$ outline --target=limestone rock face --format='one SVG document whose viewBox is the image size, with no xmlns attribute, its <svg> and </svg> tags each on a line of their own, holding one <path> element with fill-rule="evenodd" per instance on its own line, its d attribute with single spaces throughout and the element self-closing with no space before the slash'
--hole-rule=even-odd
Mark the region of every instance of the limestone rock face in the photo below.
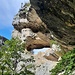
<svg viewBox="0 0 75 75">
<path fill-rule="evenodd" d="M 21 37 L 21 33 L 15 29 L 12 31 L 12 38 L 16 38 L 16 37 L 20 38 Z"/>
<path fill-rule="evenodd" d="M 45 36 L 47 35 L 43 35 L 48 32 L 49 32 L 47 27 L 46 26 L 46 25 L 41 19 L 38 15 L 36 11 L 34 10 L 35 9 L 29 6 L 26 7 L 26 5 L 24 5 L 15 16 L 13 20 L 12 24 L 14 27 L 14 31 L 12 33 L 12 37 L 15 38 L 17 37 L 21 40 L 23 40 L 21 41 L 26 43 L 26 47 L 28 51 L 29 49 L 29 51 L 36 48 L 50 47 L 49 38 Z M 38 33 L 39 32 L 41 33 Z"/>
<path fill-rule="evenodd" d="M 50 75 L 50 72 L 49 71 L 55 67 L 57 63 L 56 58 L 52 59 L 54 58 L 52 58 L 50 56 L 50 54 L 46 56 L 48 56 L 51 58 L 49 60 L 46 58 L 45 57 L 46 53 L 50 53 L 53 51 L 50 49 L 45 52 L 39 52 L 38 54 L 34 55 L 35 62 L 36 68 L 35 75 Z M 53 60 L 53 61 L 52 62 L 52 60 Z"/>
<path fill-rule="evenodd" d="M 36 36 L 32 38 L 33 37 L 27 37 L 26 44 L 27 51 L 28 49 L 29 51 L 35 49 L 39 49 L 45 47 L 50 47 L 50 43 L 48 38 L 43 34 L 39 32 L 39 34 L 38 32 Z"/>
<path fill-rule="evenodd" d="M 31 36 L 32 37 L 36 35 L 36 33 L 32 32 L 32 30 L 28 28 L 23 28 L 20 33 L 18 30 L 14 29 L 12 32 L 12 38 L 18 38 L 23 42 L 25 42 L 28 36 Z"/>
<path fill-rule="evenodd" d="M 33 1 L 35 0 L 30 0 L 32 8 L 33 7 L 34 8 L 41 19 L 46 25 L 48 29 L 52 31 L 54 36 L 57 38 L 61 41 L 62 41 L 67 45 L 75 45 L 75 1 L 73 0 L 37 0 Z"/>
<path fill-rule="evenodd" d="M 27 17 L 28 21 L 40 23 L 42 23 L 42 21 L 39 17 L 35 10 L 33 9 L 35 8 L 30 8 L 29 12 Z"/>
<path fill-rule="evenodd" d="M 18 14 L 16 14 L 13 20 L 13 23 L 12 24 L 16 30 L 20 31 L 24 28 L 29 28 L 34 32 L 38 32 L 39 31 L 44 32 L 48 31 L 46 26 L 40 18 L 34 9 L 35 8 L 29 7 L 29 11 L 28 9 L 27 12 L 25 12 L 26 8 L 24 5 L 19 11 Z"/>
</svg>

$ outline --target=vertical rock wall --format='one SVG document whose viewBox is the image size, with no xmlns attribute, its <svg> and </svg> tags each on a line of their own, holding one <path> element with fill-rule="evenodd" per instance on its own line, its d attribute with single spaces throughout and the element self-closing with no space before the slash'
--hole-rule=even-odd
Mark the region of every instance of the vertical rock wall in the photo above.
<svg viewBox="0 0 75 75">
<path fill-rule="evenodd" d="M 35 0 L 30 0 L 32 8 L 33 7 L 34 8 L 41 19 L 46 25 L 49 29 L 50 30 L 53 32 L 54 36 L 60 40 L 61 41 L 65 42 L 66 45 L 75 45 L 75 1 L 73 0 L 37 0 L 33 1 Z"/>
</svg>

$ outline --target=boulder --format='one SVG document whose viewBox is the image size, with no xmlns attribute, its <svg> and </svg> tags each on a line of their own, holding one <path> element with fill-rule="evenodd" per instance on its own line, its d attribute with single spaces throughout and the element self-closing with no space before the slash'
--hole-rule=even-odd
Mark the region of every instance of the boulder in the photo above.
<svg viewBox="0 0 75 75">
<path fill-rule="evenodd" d="M 24 10 L 27 8 L 23 7 L 24 9 L 20 8 L 23 10 L 19 10 L 18 14 L 15 15 L 13 21 L 12 25 L 13 25 L 16 30 L 20 31 L 24 28 L 30 28 L 33 32 L 37 32 L 40 31 L 44 33 L 49 31 L 48 30 L 45 24 L 40 18 L 34 9 L 35 8 L 29 7 L 29 10 L 27 12 L 29 13 L 25 14 L 21 12 L 26 11 Z"/>
</svg>

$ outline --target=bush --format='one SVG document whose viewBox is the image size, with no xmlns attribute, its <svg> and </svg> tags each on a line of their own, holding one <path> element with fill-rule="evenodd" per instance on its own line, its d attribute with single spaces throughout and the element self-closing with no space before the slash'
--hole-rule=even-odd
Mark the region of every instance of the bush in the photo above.
<svg viewBox="0 0 75 75">
<path fill-rule="evenodd" d="M 58 62 L 60 63 L 57 63 L 57 64 L 54 69 L 53 69 L 49 72 L 51 72 L 51 75 L 58 75 L 58 74 L 63 72 L 63 75 L 72 75 L 73 71 L 75 71 L 75 49 L 73 49 L 73 50 L 66 53 L 62 58 L 63 59 Z"/>
<path fill-rule="evenodd" d="M 3 45 L 0 49 L 0 75 L 33 75 L 35 74 L 28 70 L 27 69 L 25 65 L 26 64 L 23 64 L 19 72 L 18 74 L 16 70 L 16 69 L 18 65 L 19 62 L 24 61 L 25 61 L 25 59 L 21 59 L 21 53 L 24 53 L 25 48 L 25 44 L 21 44 L 21 41 L 17 39 L 13 39 L 6 41 L 4 47 Z"/>
</svg>

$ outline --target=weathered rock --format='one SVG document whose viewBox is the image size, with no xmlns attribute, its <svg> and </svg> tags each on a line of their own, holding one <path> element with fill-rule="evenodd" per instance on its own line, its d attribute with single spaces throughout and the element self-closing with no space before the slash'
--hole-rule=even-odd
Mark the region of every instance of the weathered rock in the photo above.
<svg viewBox="0 0 75 75">
<path fill-rule="evenodd" d="M 41 33 L 37 33 L 37 36 L 33 37 L 35 38 L 29 37 L 27 37 L 26 46 L 27 50 L 29 50 L 29 51 L 34 49 L 38 49 L 46 47 L 50 47 L 50 43 L 48 38 L 43 34 Z"/>
<path fill-rule="evenodd" d="M 59 56 L 58 58 L 58 56 L 54 54 L 50 54 L 49 56 L 44 56 L 47 60 L 56 61 L 58 61 Z"/>
<path fill-rule="evenodd" d="M 17 37 L 21 40 L 23 40 L 21 41 L 26 43 L 26 47 L 28 51 L 29 49 L 29 51 L 33 49 L 46 47 L 50 47 L 50 40 L 47 38 L 49 37 L 47 37 L 42 33 L 40 32 L 36 33 L 32 32 L 32 30 L 28 28 L 25 28 L 20 31 L 22 32 L 19 32 L 19 31 L 15 29 L 12 33 L 12 38 L 17 38 Z"/>
<path fill-rule="evenodd" d="M 60 56 L 60 55 L 56 53 L 56 49 L 55 49 L 51 47 L 50 49 L 49 47 L 49 49 L 45 51 L 45 53 L 44 57 L 48 60 L 54 61 L 58 61 L 58 60 Z"/>
<path fill-rule="evenodd" d="M 49 71 L 55 67 L 57 63 L 58 62 L 49 61 L 45 61 L 47 62 L 43 64 L 36 68 L 36 70 L 35 75 L 51 75 L 51 73 Z"/>
<path fill-rule="evenodd" d="M 39 38 L 49 43 L 50 43 L 50 39 L 44 34 L 40 32 L 38 32 L 37 35 Z"/>
<path fill-rule="evenodd" d="M 41 39 L 38 37 L 34 39 L 30 37 L 28 37 L 26 43 L 26 47 L 28 51 L 35 49 L 43 48 L 46 47 L 50 47 L 50 43 Z"/>
<path fill-rule="evenodd" d="M 0 46 L 4 45 L 4 43 L 7 39 L 8 41 L 8 39 L 2 36 L 0 36 Z"/>
<path fill-rule="evenodd" d="M 35 22 L 31 22 L 27 23 L 22 22 L 20 23 L 19 24 L 14 26 L 18 31 L 20 31 L 24 28 L 29 28 L 34 32 L 40 32 L 38 31 L 42 32 L 46 32 L 47 30 L 47 29 L 44 25 L 44 23 L 41 23 L 39 24 Z"/>
<path fill-rule="evenodd" d="M 39 31 L 43 32 L 43 33 L 48 31 L 48 30 L 46 26 L 42 21 L 38 15 L 37 14 L 35 10 L 33 10 L 35 9 L 31 7 L 28 11 L 28 13 L 26 15 L 25 12 L 26 14 L 25 9 L 27 8 L 23 7 L 23 10 L 21 7 L 21 10 L 17 13 L 19 14 L 15 15 L 14 19 L 12 25 L 13 23 L 14 28 L 19 31 L 20 31 L 24 28 L 29 28 L 34 32 L 38 32 Z"/>
<path fill-rule="evenodd" d="M 15 29 L 12 31 L 12 38 L 17 38 L 17 36 L 20 40 L 21 36 L 21 33 Z"/>
<path fill-rule="evenodd" d="M 49 60 L 44 57 L 44 56 L 47 52 L 51 52 L 51 50 L 47 50 L 46 52 L 39 52 L 38 54 L 34 55 L 35 62 L 36 68 L 35 75 L 50 75 L 50 72 L 49 71 L 55 67 L 57 63 L 56 61 Z"/>
<path fill-rule="evenodd" d="M 24 41 L 26 40 L 28 36 L 35 37 L 36 35 L 36 33 L 32 32 L 32 30 L 28 28 L 23 28 L 20 33 L 18 30 L 14 29 L 12 33 L 12 38 L 19 38 L 22 42 L 26 42 Z"/>
<path fill-rule="evenodd" d="M 30 0 L 32 8 L 33 7 L 34 8 L 41 19 L 47 26 L 49 29 L 49 30 L 53 31 L 53 35 L 61 41 L 64 41 L 67 46 L 67 44 L 71 45 L 75 45 L 75 1 L 73 0 L 59 0 L 61 1 L 57 0 L 37 0 L 33 1 L 35 0 Z"/>
<path fill-rule="evenodd" d="M 35 8 L 30 8 L 28 14 L 27 18 L 29 22 L 30 21 L 31 22 L 42 23 L 42 21 L 39 17 L 35 10 L 33 9 Z"/>
</svg>

